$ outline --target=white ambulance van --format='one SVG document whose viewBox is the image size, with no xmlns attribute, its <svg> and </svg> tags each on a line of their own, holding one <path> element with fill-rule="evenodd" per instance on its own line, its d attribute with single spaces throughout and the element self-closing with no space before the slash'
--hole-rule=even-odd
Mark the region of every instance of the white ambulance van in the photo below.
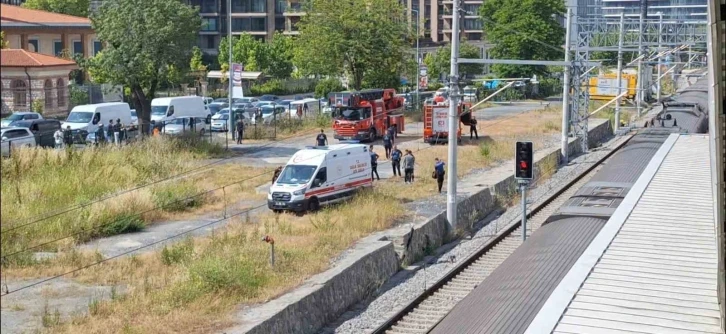
<svg viewBox="0 0 726 334">
<path fill-rule="evenodd" d="M 351 197 L 354 193 L 364 187 L 372 187 L 371 170 L 371 159 L 368 146 L 360 144 L 338 144 L 329 146 L 309 147 L 299 151 L 294 154 L 271 187 L 267 197 L 269 209 L 277 212 L 286 211 L 294 211 L 299 212 L 314 211 L 325 205 L 341 201 Z"/>
</svg>

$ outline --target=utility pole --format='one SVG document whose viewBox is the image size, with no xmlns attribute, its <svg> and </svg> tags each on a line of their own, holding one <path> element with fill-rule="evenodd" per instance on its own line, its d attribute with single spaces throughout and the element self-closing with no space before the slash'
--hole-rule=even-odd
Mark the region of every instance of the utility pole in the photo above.
<svg viewBox="0 0 726 334">
<path fill-rule="evenodd" d="M 658 51 L 659 55 L 658 59 L 657 78 L 657 92 L 656 101 L 660 102 L 661 98 L 661 77 L 662 57 L 662 53 L 661 49 L 662 45 L 662 36 L 663 32 L 662 28 L 663 20 L 663 16 L 662 12 L 658 12 L 659 20 L 658 46 Z"/>
<path fill-rule="evenodd" d="M 646 16 L 647 10 L 647 0 L 640 0 L 639 32 L 639 48 L 640 58 L 638 61 L 637 91 L 636 93 L 637 113 L 640 117 L 642 113 L 642 103 L 644 100 L 644 89 L 645 85 L 643 83 L 643 58 L 645 57 L 644 36 L 644 20 Z"/>
<path fill-rule="evenodd" d="M 457 190 L 457 153 L 458 127 L 459 123 L 458 114 L 458 69 L 459 47 L 459 31 L 460 24 L 459 20 L 460 0 L 454 0 L 453 4 L 451 52 L 451 61 L 449 89 L 449 97 L 448 162 L 449 163 L 447 185 L 447 219 L 453 233 L 457 224 L 457 200 L 456 196 Z"/>
<path fill-rule="evenodd" d="M 617 78 L 618 92 L 617 96 L 620 96 L 622 93 L 622 78 L 623 56 L 623 51 L 624 33 L 625 35 L 624 26 L 624 13 L 620 12 L 619 33 L 618 47 L 617 64 Z M 620 125 L 621 98 L 617 98 L 615 104 L 615 121 L 614 128 L 616 134 L 619 129 Z"/>
<path fill-rule="evenodd" d="M 416 92 L 415 105 L 417 109 L 419 106 L 420 82 L 420 74 L 421 66 L 420 55 L 419 50 L 420 52 L 419 46 L 420 32 L 419 11 L 414 9 L 410 10 L 416 13 L 416 58 L 417 62 L 416 75 Z"/>
<path fill-rule="evenodd" d="M 229 111 L 228 124 L 227 131 L 232 131 L 232 136 L 234 140 L 237 132 L 234 126 L 233 120 L 234 116 L 232 99 L 233 95 L 233 70 L 232 66 L 233 62 L 232 55 L 233 42 L 232 33 L 232 9 L 231 11 L 232 4 L 232 0 L 227 0 L 227 5 L 228 41 L 228 105 Z"/>
<path fill-rule="evenodd" d="M 563 95 L 561 137 L 561 164 L 564 165 L 568 163 L 569 159 L 569 139 L 570 117 L 570 76 L 571 66 L 565 66 L 564 69 Z M 570 53 L 571 43 L 572 13 L 572 8 L 567 8 L 566 27 L 565 58 L 565 62 L 571 62 L 571 57 Z"/>
</svg>

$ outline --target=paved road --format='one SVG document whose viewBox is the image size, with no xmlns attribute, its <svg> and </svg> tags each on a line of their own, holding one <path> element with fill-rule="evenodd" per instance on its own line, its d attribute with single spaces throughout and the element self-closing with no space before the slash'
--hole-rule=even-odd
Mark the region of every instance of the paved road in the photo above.
<svg viewBox="0 0 726 334">
<path fill-rule="evenodd" d="M 239 163 L 246 165 L 258 167 L 266 167 L 286 164 L 289 159 L 295 152 L 308 146 L 315 145 L 315 138 L 318 132 L 313 132 L 307 135 L 299 136 L 274 142 L 259 144 L 261 143 L 247 144 L 243 143 L 242 145 L 230 144 L 231 149 L 240 153 L 241 157 L 235 160 Z M 474 113 L 478 120 L 491 120 L 503 117 L 507 117 L 519 113 L 531 111 L 543 108 L 544 104 L 532 103 L 515 103 L 507 104 L 497 105 L 479 110 Z M 397 144 L 399 145 L 409 142 L 421 142 L 421 138 L 423 133 L 423 122 L 417 122 L 415 123 L 405 124 L 405 129 L 398 139 Z M 333 139 L 333 130 L 330 128 L 324 128 L 330 144 L 337 143 L 337 140 Z M 374 144 L 381 145 L 380 140 Z"/>
</svg>

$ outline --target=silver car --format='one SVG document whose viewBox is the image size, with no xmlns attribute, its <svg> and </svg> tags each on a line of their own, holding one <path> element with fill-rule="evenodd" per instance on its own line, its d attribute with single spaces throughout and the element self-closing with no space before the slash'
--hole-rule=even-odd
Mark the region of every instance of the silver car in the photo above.
<svg viewBox="0 0 726 334">
<path fill-rule="evenodd" d="M 15 121 L 28 120 L 32 120 L 43 119 L 42 115 L 38 113 L 34 112 L 16 112 L 11 115 L 0 122 L 0 126 L 5 127 L 10 126 L 11 123 Z"/>
<path fill-rule="evenodd" d="M 22 127 L 2 127 L 0 130 L 1 143 L 0 141 L 0 151 L 2 156 L 9 156 L 12 149 L 19 147 L 36 147 L 36 139 L 32 132 L 28 128 Z"/>
<path fill-rule="evenodd" d="M 204 118 L 198 118 L 180 117 L 166 123 L 162 132 L 163 134 L 172 135 L 180 135 L 187 132 L 195 132 L 204 135 L 205 131 L 206 123 Z"/>
<path fill-rule="evenodd" d="M 221 131 L 226 132 L 228 128 L 229 115 L 227 112 L 226 114 L 222 114 L 216 115 L 212 118 L 211 123 L 211 131 Z"/>
</svg>

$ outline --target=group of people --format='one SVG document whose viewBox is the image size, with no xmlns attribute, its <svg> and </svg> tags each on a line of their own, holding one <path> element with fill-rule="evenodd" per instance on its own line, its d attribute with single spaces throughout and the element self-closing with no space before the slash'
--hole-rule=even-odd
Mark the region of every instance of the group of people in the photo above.
<svg viewBox="0 0 726 334">
<path fill-rule="evenodd" d="M 104 128 L 104 124 L 99 124 L 95 134 L 95 140 L 94 144 L 96 145 L 108 143 L 115 143 L 116 145 L 120 145 L 122 141 L 127 140 L 126 132 L 126 128 L 122 123 L 120 119 L 117 119 L 115 124 L 113 120 L 109 120 L 108 126 Z M 55 148 L 71 147 L 74 143 L 73 132 L 70 126 L 67 126 L 66 129 L 58 129 L 54 134 Z"/>
</svg>

